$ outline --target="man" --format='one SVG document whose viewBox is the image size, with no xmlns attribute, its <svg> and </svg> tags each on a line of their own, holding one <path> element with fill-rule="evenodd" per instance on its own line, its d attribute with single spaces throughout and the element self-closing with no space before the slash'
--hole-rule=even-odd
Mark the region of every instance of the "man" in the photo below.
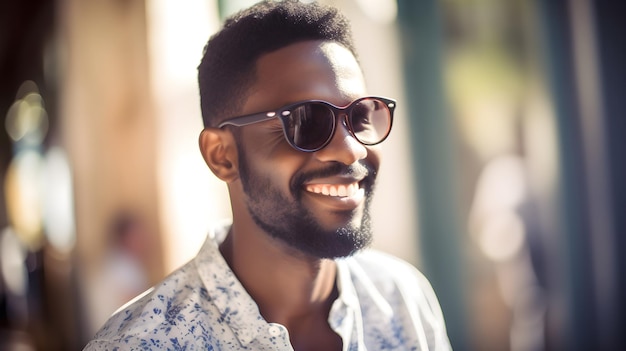
<svg viewBox="0 0 626 351">
<path fill-rule="evenodd" d="M 380 160 L 380 144 L 390 132 L 395 102 L 391 99 L 368 96 L 347 22 L 334 8 L 288 1 L 259 3 L 227 20 L 222 30 L 210 39 L 198 70 L 204 128 L 199 139 L 201 153 L 213 173 L 228 185 L 233 215 L 232 225 L 219 226 L 209 237 L 197 257 L 130 304 L 118 311 L 88 344 L 86 349 L 101 350 L 168 349 L 205 350 L 446 350 L 450 348 L 438 302 L 427 280 L 406 262 L 366 248 L 372 240 L 369 205 Z"/>
</svg>

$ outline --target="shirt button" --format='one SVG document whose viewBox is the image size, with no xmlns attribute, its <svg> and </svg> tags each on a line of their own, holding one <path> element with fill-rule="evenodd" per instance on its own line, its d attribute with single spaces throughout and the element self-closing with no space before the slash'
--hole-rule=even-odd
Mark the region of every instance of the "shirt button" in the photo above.
<svg viewBox="0 0 626 351">
<path fill-rule="evenodd" d="M 269 328 L 269 333 L 270 335 L 275 337 L 281 335 L 282 331 L 280 327 L 276 325 L 271 325 Z"/>
</svg>

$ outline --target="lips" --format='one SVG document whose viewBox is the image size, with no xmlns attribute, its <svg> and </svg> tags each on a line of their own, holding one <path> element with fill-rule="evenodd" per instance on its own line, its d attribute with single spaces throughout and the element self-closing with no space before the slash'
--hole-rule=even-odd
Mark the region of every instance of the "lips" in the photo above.
<svg viewBox="0 0 626 351">
<path fill-rule="evenodd" d="M 299 184 L 300 194 L 307 194 L 306 198 L 322 208 L 329 208 L 335 211 L 352 211 L 357 208 L 362 206 L 366 198 L 366 192 L 375 172 L 369 169 L 366 165 L 358 164 L 348 166 L 339 163 L 326 169 L 314 172 L 307 173 L 305 178 L 303 175 L 296 184 Z"/>
<path fill-rule="evenodd" d="M 304 192 L 311 201 L 321 208 L 325 208 L 333 212 L 338 211 L 352 211 L 362 206 L 366 197 L 366 192 L 361 179 L 352 177 L 347 177 L 339 176 L 335 177 L 319 178 L 306 183 L 303 188 Z"/>
</svg>

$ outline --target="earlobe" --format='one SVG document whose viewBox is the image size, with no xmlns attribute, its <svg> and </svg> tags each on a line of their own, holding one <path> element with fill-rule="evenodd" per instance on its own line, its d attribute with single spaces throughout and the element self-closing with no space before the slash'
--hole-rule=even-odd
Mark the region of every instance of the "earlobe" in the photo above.
<svg viewBox="0 0 626 351">
<path fill-rule="evenodd" d="M 218 178 L 228 183 L 238 179 L 237 157 L 236 146 L 233 136 L 225 130 L 214 128 L 205 128 L 201 133 L 199 137 L 199 146 L 204 159 L 207 165 Z"/>
</svg>

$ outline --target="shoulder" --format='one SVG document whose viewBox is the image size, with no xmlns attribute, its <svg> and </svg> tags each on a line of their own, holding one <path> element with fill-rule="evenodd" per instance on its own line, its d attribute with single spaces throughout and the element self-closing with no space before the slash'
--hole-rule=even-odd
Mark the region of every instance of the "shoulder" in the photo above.
<svg viewBox="0 0 626 351">
<path fill-rule="evenodd" d="M 401 342 L 420 346 L 424 349 L 450 350 L 443 315 L 437 298 L 429 281 L 416 267 L 405 261 L 389 254 L 374 250 L 368 249 L 337 263 L 343 280 L 342 286 L 347 299 L 354 293 L 365 327 L 366 339 L 376 345 L 380 345 L 381 336 L 389 342 Z"/>
<path fill-rule="evenodd" d="M 439 317 L 441 312 L 437 297 L 427 277 L 413 265 L 395 256 L 373 249 L 366 249 L 345 260 L 353 284 L 359 295 L 375 293 L 388 300 L 393 299 L 401 299 L 402 304 L 415 305 L 420 310 L 426 309 Z"/>
<path fill-rule="evenodd" d="M 160 283 L 137 297 L 121 308 L 105 323 L 85 349 L 90 350 L 105 350 L 162 349 L 174 348 L 183 340 L 182 336 L 192 334 L 197 326 L 196 322 L 200 316 L 213 313 L 206 289 L 197 281 L 199 278 L 191 262 L 174 272 Z"/>
</svg>

